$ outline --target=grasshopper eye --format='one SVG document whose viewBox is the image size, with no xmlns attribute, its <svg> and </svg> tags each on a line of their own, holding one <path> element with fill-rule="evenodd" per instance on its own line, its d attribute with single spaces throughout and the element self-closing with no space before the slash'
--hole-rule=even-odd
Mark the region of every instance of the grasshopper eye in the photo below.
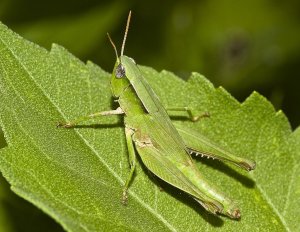
<svg viewBox="0 0 300 232">
<path fill-rule="evenodd" d="M 116 69 L 116 73 L 115 71 L 116 78 L 121 78 L 125 76 L 126 75 L 125 71 L 125 67 L 120 63 L 117 67 Z"/>
</svg>

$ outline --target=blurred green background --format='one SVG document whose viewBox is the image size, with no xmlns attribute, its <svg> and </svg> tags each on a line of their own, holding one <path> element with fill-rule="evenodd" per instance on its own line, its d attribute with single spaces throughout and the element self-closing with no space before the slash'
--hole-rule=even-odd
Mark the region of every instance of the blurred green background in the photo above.
<svg viewBox="0 0 300 232">
<path fill-rule="evenodd" d="M 39 1 L 35 0 L 0 0 L 0 20 L 9 27 L 25 38 L 50 49 L 52 43 L 57 43 L 63 46 L 83 61 L 91 60 L 107 71 L 111 71 L 115 61 L 114 52 L 106 37 L 106 31 L 110 33 L 116 44 L 120 46 L 129 9 L 133 11 L 131 26 L 125 50 L 126 55 L 133 57 L 138 64 L 146 65 L 159 70 L 168 69 L 186 80 L 193 70 L 203 74 L 216 86 L 222 85 L 238 100 L 243 101 L 252 91 L 256 90 L 270 100 L 277 110 L 282 109 L 288 117 L 293 128 L 298 127 L 300 120 L 300 57 L 300 1 L 296 0 L 281 1 L 277 0 L 188 0 L 184 1 L 172 0 L 132 1 L 66 0 Z M 29 204 L 10 193 L 8 185 L 1 179 L 0 184 L 0 231 L 61 231 L 60 227 Z M 0 136 L 0 147 L 5 145 L 3 137 Z"/>
</svg>

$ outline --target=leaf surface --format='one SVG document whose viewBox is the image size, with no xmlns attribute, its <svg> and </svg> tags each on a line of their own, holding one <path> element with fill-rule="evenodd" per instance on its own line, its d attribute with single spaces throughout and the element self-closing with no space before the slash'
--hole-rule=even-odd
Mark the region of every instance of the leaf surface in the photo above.
<svg viewBox="0 0 300 232">
<path fill-rule="evenodd" d="M 109 85 L 110 75 L 90 62 L 84 64 L 58 45 L 53 45 L 50 52 L 23 39 L 1 24 L 0 29 L 0 121 L 8 146 L 0 150 L 0 170 L 11 185 L 12 190 L 38 207 L 51 216 L 69 231 L 198 231 L 219 229 L 223 231 L 256 231 L 266 229 L 280 231 L 296 231 L 300 226 L 298 201 L 299 197 L 299 170 L 300 130 L 292 132 L 288 121 L 282 112 L 276 112 L 268 101 L 257 93 L 253 93 L 244 103 L 240 104 L 222 88 L 215 89 L 209 81 L 195 72 L 187 82 L 166 71 L 158 72 L 148 67 L 140 67 L 143 73 L 164 104 L 169 107 L 190 106 L 200 113 L 206 111 L 211 114 L 211 118 L 194 123 L 187 121 L 184 114 L 176 114 L 176 123 L 183 124 L 203 134 L 235 154 L 256 160 L 258 169 L 248 174 L 234 167 L 215 161 L 197 159 L 197 165 L 206 177 L 240 205 L 243 219 L 237 221 L 215 216 L 209 214 L 187 195 L 158 180 L 139 162 L 134 180 L 131 185 L 128 205 L 124 206 L 120 203 L 122 187 L 129 171 L 126 146 L 122 119 L 115 116 L 89 121 L 74 129 L 56 129 L 57 121 L 70 120 L 83 115 L 116 107 L 112 100 Z"/>
</svg>

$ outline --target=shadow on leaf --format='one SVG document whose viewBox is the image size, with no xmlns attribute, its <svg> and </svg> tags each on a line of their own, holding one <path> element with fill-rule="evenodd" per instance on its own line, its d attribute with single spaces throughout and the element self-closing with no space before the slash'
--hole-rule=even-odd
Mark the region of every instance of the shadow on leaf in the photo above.
<svg viewBox="0 0 300 232">
<path fill-rule="evenodd" d="M 66 129 L 81 128 L 88 128 L 97 129 L 112 128 L 124 127 L 123 123 L 121 122 L 117 122 L 119 123 L 107 124 L 95 124 L 81 125 L 77 125 L 70 128 L 64 128 Z"/>
<path fill-rule="evenodd" d="M 233 178 L 241 183 L 246 187 L 249 188 L 253 188 L 255 187 L 255 183 L 253 180 L 246 176 L 240 173 L 229 166 L 220 161 L 216 160 L 208 159 L 204 157 L 203 158 L 199 157 L 192 157 L 195 159 L 199 161 L 203 164 L 208 166 L 213 169 L 217 170 Z"/>
<path fill-rule="evenodd" d="M 161 192 L 165 192 L 184 204 L 188 206 L 198 213 L 204 220 L 210 224 L 215 227 L 221 227 L 224 223 L 224 221 L 219 216 L 215 215 L 212 214 L 207 211 L 198 203 L 191 197 L 186 193 L 175 187 L 165 182 L 155 175 L 148 169 L 145 166 L 142 162 L 139 156 L 138 155 L 138 160 L 141 165 L 143 170 L 145 173 L 153 183 L 154 184 L 159 188 Z"/>
</svg>

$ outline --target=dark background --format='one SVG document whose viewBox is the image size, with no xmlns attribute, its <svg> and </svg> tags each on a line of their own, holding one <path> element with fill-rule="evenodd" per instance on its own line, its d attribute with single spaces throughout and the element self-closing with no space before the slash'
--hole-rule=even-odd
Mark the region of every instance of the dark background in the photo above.
<svg viewBox="0 0 300 232">
<path fill-rule="evenodd" d="M 216 86 L 222 86 L 226 89 L 235 97 L 242 102 L 255 90 L 262 94 L 272 102 L 276 110 L 282 109 L 288 117 L 293 128 L 298 127 L 300 120 L 300 85 L 300 1 L 296 0 L 281 1 L 277 0 L 188 0 L 184 1 L 172 0 L 132 1 L 66 0 L 54 0 L 50 1 L 32 0 L 0 0 L 0 20 L 9 27 L 25 38 L 50 49 L 52 43 L 57 43 L 63 46 L 83 61 L 91 60 L 107 71 L 111 71 L 115 61 L 114 53 L 105 33 L 109 32 L 119 49 L 121 43 L 128 13 L 131 8 L 133 12 L 131 25 L 125 50 L 125 54 L 135 59 L 138 64 L 149 66 L 159 70 L 165 69 L 173 72 L 186 80 L 193 70 L 204 75 Z M 31 231 L 57 231 L 61 230 L 57 225 L 29 204 L 9 193 L 8 188 L 4 190 L 1 180 L 0 204 L 7 212 L 8 220 L 14 221 L 11 231 Z M 0 147 L 3 142 L 0 136 Z"/>
</svg>

